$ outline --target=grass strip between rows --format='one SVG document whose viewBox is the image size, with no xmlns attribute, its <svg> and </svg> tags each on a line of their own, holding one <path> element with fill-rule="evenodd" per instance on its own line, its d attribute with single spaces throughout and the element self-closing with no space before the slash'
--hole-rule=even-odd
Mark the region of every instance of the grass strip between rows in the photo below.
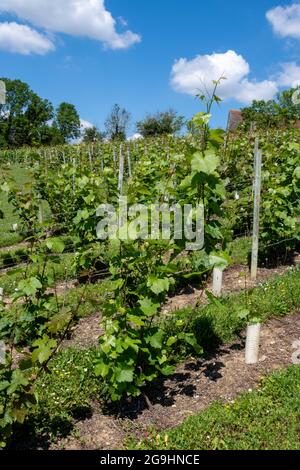
<svg viewBox="0 0 300 470">
<path fill-rule="evenodd" d="M 138 443 L 134 441 L 128 442 L 128 447 L 132 449 L 171 450 L 300 450 L 300 366 L 292 366 L 285 370 L 278 372 L 263 380 L 260 388 L 253 392 L 249 392 L 238 397 L 233 404 L 224 404 L 220 402 L 215 402 L 204 411 L 187 419 L 183 424 L 165 433 L 158 433 L 153 431 L 145 438 Z"/>
</svg>

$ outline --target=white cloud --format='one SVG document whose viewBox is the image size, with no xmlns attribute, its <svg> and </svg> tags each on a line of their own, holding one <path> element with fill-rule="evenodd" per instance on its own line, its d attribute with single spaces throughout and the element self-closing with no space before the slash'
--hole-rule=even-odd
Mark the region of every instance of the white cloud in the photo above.
<svg viewBox="0 0 300 470">
<path fill-rule="evenodd" d="M 245 104 L 250 103 L 254 100 L 268 100 L 273 99 L 277 92 L 279 91 L 277 82 L 269 80 L 265 80 L 260 82 L 251 82 L 246 79 L 241 82 L 238 87 L 235 98 L 238 101 Z"/>
<path fill-rule="evenodd" d="M 52 41 L 44 35 L 26 25 L 21 25 L 14 22 L 5 22 L 0 24 L 0 49 L 13 53 L 17 53 L 25 55 L 34 54 L 44 55 L 44 54 L 55 49 L 55 47 Z"/>
<path fill-rule="evenodd" d="M 93 126 L 95 125 L 90 122 L 86 120 L 82 119 L 80 119 L 81 126 L 81 130 L 84 131 L 86 129 L 91 128 L 95 127 Z"/>
<path fill-rule="evenodd" d="M 121 26 L 126 27 L 128 26 L 128 21 L 124 18 L 121 16 L 117 18 L 119 19 L 118 20 Z"/>
<path fill-rule="evenodd" d="M 32 24 L 38 27 L 54 33 L 62 33 L 74 36 L 84 37 L 100 41 L 112 49 L 123 49 L 127 48 L 141 40 L 140 36 L 129 30 L 119 34 L 116 29 L 116 21 L 105 7 L 104 0 L 0 0 L 0 12 L 10 13 L 15 15 L 19 18 Z"/>
<path fill-rule="evenodd" d="M 272 9 L 267 12 L 266 16 L 268 20 L 271 24 L 275 33 L 283 37 L 290 37 L 300 39 L 300 3 L 295 3 L 289 6 L 279 6 Z"/>
<path fill-rule="evenodd" d="M 288 63 L 281 64 L 282 70 L 278 75 L 277 78 L 278 85 L 284 87 L 296 87 L 300 85 L 300 66 L 299 66 L 294 62 L 290 62 Z"/>
<path fill-rule="evenodd" d="M 143 138 L 142 134 L 138 133 L 133 134 L 130 138 L 129 136 L 127 139 L 129 141 L 135 141 L 140 139 L 144 139 Z"/>
<path fill-rule="evenodd" d="M 77 144 L 79 144 L 83 142 L 83 139 L 84 131 L 87 129 L 95 127 L 92 123 L 86 120 L 82 119 L 80 119 L 81 131 L 81 135 L 78 139 L 74 139 L 74 143 Z"/>
<path fill-rule="evenodd" d="M 242 103 L 246 104 L 251 102 L 255 99 L 272 99 L 278 90 L 278 86 L 276 82 L 272 80 L 267 80 L 259 82 L 249 80 L 250 67 L 246 60 L 234 51 L 230 50 L 225 53 L 216 53 L 209 55 L 200 55 L 191 60 L 181 58 L 173 65 L 171 77 L 171 84 L 176 91 L 194 95 L 204 88 L 212 89 L 212 81 L 224 76 L 226 80 L 222 81 L 218 89 L 219 96 L 224 100 L 234 99 Z"/>
</svg>

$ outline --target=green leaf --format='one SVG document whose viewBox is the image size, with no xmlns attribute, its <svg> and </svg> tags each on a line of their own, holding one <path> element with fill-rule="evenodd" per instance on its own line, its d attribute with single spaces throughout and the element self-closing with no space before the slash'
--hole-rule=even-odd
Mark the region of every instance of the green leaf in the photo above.
<svg viewBox="0 0 300 470">
<path fill-rule="evenodd" d="M 49 338 L 48 336 L 44 335 L 43 338 L 37 340 L 33 343 L 33 347 L 35 347 L 34 351 L 32 353 L 32 358 L 33 362 L 37 362 L 37 361 L 41 364 L 45 363 L 48 360 L 52 353 L 52 351 L 57 345 L 57 341 Z"/>
<path fill-rule="evenodd" d="M 183 278 L 186 279 L 199 278 L 206 272 L 207 272 L 207 269 L 205 269 L 205 270 L 197 272 L 193 272 L 186 274 L 183 275 Z"/>
<path fill-rule="evenodd" d="M 168 278 L 161 279 L 155 278 L 150 278 L 148 282 L 148 285 L 153 293 L 157 295 L 161 294 L 163 292 L 168 292 L 170 285 Z"/>
<path fill-rule="evenodd" d="M 65 245 L 63 241 L 59 238 L 54 238 L 47 240 L 46 245 L 48 249 L 55 253 L 63 253 L 65 249 Z"/>
<path fill-rule="evenodd" d="M 192 121 L 197 127 L 203 127 L 203 125 L 208 125 L 210 121 L 212 115 L 207 113 L 201 112 L 198 113 L 193 116 Z M 198 97 L 201 99 L 201 98 L 199 95 Z"/>
<path fill-rule="evenodd" d="M 118 371 L 116 374 L 116 381 L 119 383 L 129 383 L 133 382 L 134 374 L 134 372 L 132 368 L 123 368 L 123 369 Z"/>
<path fill-rule="evenodd" d="M 296 167 L 296 168 L 293 175 L 294 177 L 295 178 L 299 180 L 300 180 L 300 166 Z"/>
<path fill-rule="evenodd" d="M 232 259 L 231 258 L 227 253 L 223 252 L 213 252 L 209 257 L 209 259 L 210 265 L 218 268 L 222 270 L 224 270 L 232 263 Z"/>
<path fill-rule="evenodd" d="M 254 317 L 250 319 L 249 322 L 251 325 L 256 325 L 261 323 L 261 319 L 258 317 Z"/>
<path fill-rule="evenodd" d="M 132 315 L 128 314 L 127 317 L 128 322 L 129 322 L 137 326 L 141 326 L 140 327 L 144 326 L 145 322 L 144 322 L 143 318 L 139 317 L 140 316 Z"/>
<path fill-rule="evenodd" d="M 213 174 L 216 170 L 219 164 L 219 159 L 218 157 L 213 150 L 210 150 L 205 152 L 205 156 L 203 157 L 202 153 L 198 152 L 197 152 L 193 155 L 192 162 L 192 171 L 200 173 L 201 172 L 207 175 L 209 175 Z"/>
<path fill-rule="evenodd" d="M 94 370 L 97 377 L 100 376 L 103 378 L 107 377 L 107 376 L 109 373 L 110 369 L 108 365 L 102 362 L 98 362 L 95 366 Z"/>
<path fill-rule="evenodd" d="M 161 349 L 163 344 L 163 340 L 165 335 L 163 330 L 158 330 L 156 333 L 151 336 L 146 336 L 146 342 L 150 344 L 153 348 L 157 349 Z"/>
<path fill-rule="evenodd" d="M 24 376 L 23 372 L 19 369 L 15 369 L 13 373 L 10 385 L 7 390 L 7 395 L 11 395 L 17 391 L 17 390 L 27 386 L 29 383 L 28 379 Z"/>
<path fill-rule="evenodd" d="M 56 334 L 62 331 L 66 328 L 70 321 L 72 316 L 72 311 L 67 309 L 68 308 L 63 308 L 58 314 L 54 315 L 51 319 L 46 325 L 47 328 L 50 333 L 55 334 Z"/>
<path fill-rule="evenodd" d="M 219 227 L 216 226 L 208 223 L 208 224 L 205 225 L 205 233 L 210 236 L 214 239 L 218 240 L 222 240 L 223 239 L 223 235 Z"/>
<path fill-rule="evenodd" d="M 203 354 L 203 350 L 199 345 L 195 336 L 191 333 L 180 333 L 179 335 L 179 339 L 183 340 L 185 342 L 189 345 L 192 346 L 196 353 L 199 355 Z"/>
<path fill-rule="evenodd" d="M 166 347 L 170 347 L 172 346 L 178 342 L 178 338 L 174 337 L 170 337 L 167 341 L 166 345 L 168 346 Z"/>
<path fill-rule="evenodd" d="M 10 382 L 6 380 L 2 381 L 0 383 L 0 392 L 6 389 L 10 386 Z"/>
<path fill-rule="evenodd" d="M 110 289 L 112 289 L 114 291 L 121 289 L 123 286 L 125 281 L 123 280 L 125 279 L 118 279 L 114 281 L 111 281 L 110 285 Z"/>
<path fill-rule="evenodd" d="M 175 367 L 171 365 L 167 365 L 161 368 L 160 367 L 160 372 L 163 374 L 161 375 L 168 376 L 172 375 L 175 371 Z"/>
<path fill-rule="evenodd" d="M 24 280 L 20 281 L 18 285 L 18 290 L 23 294 L 27 296 L 32 296 L 36 294 L 38 290 L 39 290 L 43 287 L 42 286 L 41 282 L 36 278 L 35 277 L 31 277 L 31 278 Z"/>
<path fill-rule="evenodd" d="M 147 316 L 152 316 L 156 315 L 157 312 L 160 305 L 161 304 L 152 302 L 152 300 L 148 298 L 146 298 L 144 299 L 139 301 L 140 306 L 143 313 Z"/>
<path fill-rule="evenodd" d="M 89 211 L 86 209 L 79 211 L 74 219 L 74 223 L 77 224 L 88 219 L 89 217 Z"/>
<path fill-rule="evenodd" d="M 238 312 L 237 317 L 240 319 L 248 319 L 250 315 L 250 313 L 251 313 L 249 309 L 240 309 Z"/>
</svg>

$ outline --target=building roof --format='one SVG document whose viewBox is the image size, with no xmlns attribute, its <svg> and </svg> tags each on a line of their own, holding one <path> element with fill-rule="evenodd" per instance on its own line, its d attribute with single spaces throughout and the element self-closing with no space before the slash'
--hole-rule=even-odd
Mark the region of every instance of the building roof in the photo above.
<svg viewBox="0 0 300 470">
<path fill-rule="evenodd" d="M 229 112 L 227 128 L 228 131 L 235 131 L 238 127 L 243 121 L 242 113 L 241 110 L 230 110 Z"/>
<path fill-rule="evenodd" d="M 233 131 L 237 130 L 237 129 L 242 122 L 243 124 L 243 119 L 241 110 L 230 110 L 229 113 L 228 118 L 227 131 Z M 299 120 L 295 122 L 294 127 L 294 128 L 299 129 L 300 129 L 300 120 Z"/>
</svg>

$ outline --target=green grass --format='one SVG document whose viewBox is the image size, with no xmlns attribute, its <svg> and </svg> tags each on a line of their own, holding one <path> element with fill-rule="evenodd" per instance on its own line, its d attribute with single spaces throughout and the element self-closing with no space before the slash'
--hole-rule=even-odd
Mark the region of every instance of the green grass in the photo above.
<svg viewBox="0 0 300 470">
<path fill-rule="evenodd" d="M 20 221 L 18 217 L 14 212 L 12 204 L 8 202 L 7 196 L 0 189 L 0 209 L 4 214 L 4 218 L 0 220 L 0 247 L 6 247 L 17 244 L 24 240 L 25 234 L 13 230 L 13 225 L 17 223 L 20 227 Z M 12 179 L 16 187 L 22 189 L 26 183 L 30 182 L 31 178 L 30 174 L 30 170 L 28 167 L 17 164 L 12 164 L 4 168 L 4 172 L 5 177 L 0 180 L 0 185 L 6 179 Z M 44 213 L 46 218 L 50 216 L 49 209 L 46 203 L 43 203 L 44 207 Z M 3 171 L 0 167 L 1 172 Z"/>
<path fill-rule="evenodd" d="M 13 267 L 19 264 L 27 262 L 29 258 L 29 250 L 25 248 L 20 247 L 15 249 L 7 250 L 8 249 L 2 250 L 0 248 L 0 270 L 3 269 L 8 269 Z"/>
<path fill-rule="evenodd" d="M 36 389 L 39 399 L 38 413 L 43 412 L 55 415 L 64 412 L 73 413 L 77 410 L 90 405 L 90 399 L 99 393 L 99 379 L 96 378 L 93 372 L 93 363 L 96 353 L 95 349 L 78 350 L 74 348 L 69 348 L 62 351 L 55 356 L 49 364 L 50 374 L 44 373 L 37 383 Z"/>
<path fill-rule="evenodd" d="M 289 271 L 283 275 L 243 293 L 234 294 L 216 301 L 214 303 L 194 309 L 186 309 L 169 315 L 164 322 L 165 327 L 171 336 L 175 335 L 184 329 L 195 334 L 200 345 L 206 350 L 211 349 L 219 345 L 233 340 L 246 326 L 248 320 L 239 318 L 241 310 L 248 309 L 251 313 L 253 317 L 259 317 L 263 323 L 269 318 L 275 316 L 280 317 L 294 312 L 300 309 L 300 267 Z M 182 320 L 182 324 L 177 325 L 178 320 Z"/>
<path fill-rule="evenodd" d="M 96 349 L 78 350 L 74 348 L 70 348 L 60 352 L 53 358 L 49 364 L 50 373 L 44 373 L 38 380 L 36 384 L 36 392 L 38 400 L 38 404 L 30 414 L 24 424 L 16 429 L 13 445 L 20 445 L 23 441 L 35 444 L 38 442 L 42 445 L 68 435 L 72 431 L 75 419 L 84 418 L 90 411 L 92 401 L 101 394 L 101 381 L 95 377 L 93 370 L 93 363 L 96 353 Z"/>
<path fill-rule="evenodd" d="M 23 279 L 26 271 L 26 277 L 32 277 L 36 275 L 42 267 L 36 264 L 28 264 L 26 268 L 26 265 L 15 268 L 10 269 L 9 271 L 4 273 L 4 274 L 0 272 L 0 285 L 4 290 L 5 295 L 9 295 L 13 293 L 17 287 L 19 282 Z M 74 258 L 74 255 L 69 253 L 65 253 L 67 254 L 59 255 L 58 264 L 49 263 L 46 268 L 46 274 L 53 277 L 57 281 L 66 280 L 64 279 L 70 280 L 72 277 L 72 266 Z"/>
<path fill-rule="evenodd" d="M 22 241 L 24 237 L 19 233 L 12 230 L 12 226 L 19 223 L 19 219 L 13 211 L 13 206 L 8 202 L 7 197 L 4 193 L 0 191 L 0 208 L 4 215 L 4 219 L 0 219 L 0 247 L 10 246 L 18 243 Z M 25 183 L 29 181 L 29 171 L 19 165 L 12 165 L 9 170 L 5 171 L 8 177 L 13 177 L 17 185 L 20 189 Z"/>
<path fill-rule="evenodd" d="M 186 420 L 183 424 L 165 433 L 151 432 L 150 437 L 137 444 L 132 442 L 129 444 L 129 448 L 187 450 L 300 450 L 300 366 L 295 366 L 275 374 L 264 380 L 260 389 L 254 392 L 245 394 L 237 398 L 234 404 L 230 405 L 216 402 L 203 412 Z"/>
<path fill-rule="evenodd" d="M 245 448 L 258 447 L 261 440 L 262 446 L 282 445 L 284 449 L 289 438 L 292 447 L 294 443 L 287 430 L 283 433 L 285 416 L 292 412 L 292 400 L 287 404 L 287 408 L 280 412 L 281 401 L 276 400 L 274 396 L 270 398 L 260 398 L 262 392 L 256 392 L 241 398 L 232 409 L 217 403 L 209 409 L 198 434 L 194 430 L 202 421 L 202 415 L 193 418 L 185 424 L 183 429 L 170 431 L 168 445 L 172 448 L 194 449 L 201 445 L 205 448 Z M 198 309 L 181 311 L 165 319 L 165 326 L 171 335 L 183 329 L 175 324 L 178 319 L 183 320 L 186 330 L 194 332 L 204 349 L 210 349 L 217 344 L 232 340 L 245 327 L 246 322 L 238 317 L 239 310 L 245 307 L 245 303 L 264 321 L 272 316 L 283 316 L 293 312 L 300 308 L 300 269 L 292 270 L 281 277 L 253 289 L 247 294 L 237 294 L 220 300 L 217 304 L 212 304 Z M 37 437 L 44 435 L 52 439 L 66 435 L 72 430 L 74 417 L 87 412 L 93 399 L 101 394 L 102 384 L 93 374 L 93 363 L 96 353 L 95 349 L 79 350 L 72 348 L 61 352 L 53 359 L 50 365 L 51 374 L 44 374 L 38 382 L 37 390 L 39 398 L 38 408 L 30 416 L 27 423 L 31 431 Z M 67 305 L 76 304 L 80 296 L 83 292 L 86 297 L 79 315 L 86 316 L 100 309 L 104 296 L 109 294 L 109 279 L 97 284 L 79 287 L 68 292 L 65 301 Z M 265 440 L 264 426 L 268 429 L 273 425 L 277 429 L 274 423 L 278 416 L 282 421 L 279 434 L 283 438 L 278 444 L 275 439 Z M 300 397 L 300 369 L 295 367 L 292 371 L 297 370 L 298 388 L 291 393 L 288 388 L 294 381 L 289 379 L 285 393 Z M 154 448 L 164 446 L 164 437 L 157 444 L 156 435 L 154 439 L 141 443 L 141 447 Z M 280 382 L 271 389 L 279 394 L 284 390 L 285 379 L 279 375 Z M 248 430 L 249 425 L 249 439 L 243 442 L 244 429 Z M 260 400 L 255 411 L 254 403 L 250 400 L 257 396 Z M 264 414 L 264 408 L 273 404 L 277 406 Z M 261 390 L 269 390 L 273 379 L 268 379 L 269 389 L 265 384 Z M 237 421 L 239 414 L 245 422 L 245 427 L 241 426 L 241 421 Z M 263 426 L 259 431 L 259 422 L 263 418 L 266 422 Z M 300 432 L 300 418 L 290 432 L 293 434 L 298 422 Z M 212 430 L 209 439 L 205 433 L 207 429 Z M 180 351 L 182 358 L 186 352 Z M 297 397 L 297 405 L 299 409 L 300 403 Z M 191 441 L 199 436 L 195 442 Z M 275 409 L 278 405 L 279 411 Z"/>
<path fill-rule="evenodd" d="M 249 253 L 251 252 L 251 246 L 252 242 L 250 237 L 242 237 L 233 241 L 228 244 L 228 252 L 232 259 L 234 264 L 241 264 L 247 266 L 248 262 Z"/>
<path fill-rule="evenodd" d="M 113 296 L 110 279 L 106 279 L 96 284 L 89 284 L 64 291 L 59 293 L 57 298 L 60 306 L 67 306 L 74 312 L 76 312 L 76 321 L 80 318 L 86 317 L 100 311 L 103 303 Z M 23 305 L 19 303 L 14 303 L 9 308 L 4 311 L 0 312 L 0 340 L 7 341 L 11 334 L 11 328 L 15 326 L 16 341 L 20 344 L 25 345 L 30 345 L 32 341 L 32 337 L 28 333 L 24 333 L 25 326 L 28 327 L 21 318 L 23 318 L 24 310 Z"/>
</svg>

